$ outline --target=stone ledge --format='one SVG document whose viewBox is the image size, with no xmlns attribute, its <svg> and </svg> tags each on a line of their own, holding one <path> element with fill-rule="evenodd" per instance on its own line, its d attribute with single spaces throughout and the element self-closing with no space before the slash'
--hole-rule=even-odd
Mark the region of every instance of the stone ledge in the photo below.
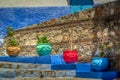
<svg viewBox="0 0 120 80">
<path fill-rule="evenodd" d="M 53 78 L 58 77 L 72 77 L 72 78 L 76 76 L 75 71 L 73 70 L 68 70 L 70 71 L 66 70 L 61 70 L 63 71 L 59 70 L 60 71 L 52 70 L 43 70 L 45 71 L 37 70 L 23 69 L 2 69 L 4 68 L 0 69 L 0 77 L 3 78 L 22 78 L 27 77 L 32 78 L 33 77 L 40 78 L 51 77 L 55 77 Z"/>
<path fill-rule="evenodd" d="M 103 80 L 101 79 L 96 79 L 84 78 L 65 78 L 61 77 L 63 78 L 17 78 L 14 80 Z"/>
<path fill-rule="evenodd" d="M 22 63 L 8 62 L 0 62 L 0 68 L 9 69 L 26 69 L 39 70 L 51 70 L 51 65 L 49 64 L 33 64 L 27 63 L 29 64 Z"/>
<path fill-rule="evenodd" d="M 117 78 L 117 71 L 108 71 L 106 72 L 76 72 L 76 76 L 82 78 L 92 78 L 101 79 L 108 80 L 112 80 L 116 78 Z"/>
<path fill-rule="evenodd" d="M 47 56 L 40 56 L 30 57 L 26 57 L 22 56 L 20 57 L 16 57 L 2 56 L 0 58 L 0 62 L 13 62 L 26 63 L 40 64 L 51 64 L 51 56 L 49 55 L 45 55 Z M 44 60 L 45 59 L 47 60 Z"/>
</svg>

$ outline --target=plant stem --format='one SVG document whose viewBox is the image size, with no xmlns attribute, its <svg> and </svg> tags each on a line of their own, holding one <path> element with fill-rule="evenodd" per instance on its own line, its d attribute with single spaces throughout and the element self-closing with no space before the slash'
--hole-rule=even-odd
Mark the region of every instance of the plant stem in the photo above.
<svg viewBox="0 0 120 80">
<path fill-rule="evenodd" d="M 72 50 L 72 31 L 69 27 L 69 32 L 70 34 L 69 38 L 70 36 L 70 43 L 69 41 L 70 45 L 70 50 Z"/>
</svg>

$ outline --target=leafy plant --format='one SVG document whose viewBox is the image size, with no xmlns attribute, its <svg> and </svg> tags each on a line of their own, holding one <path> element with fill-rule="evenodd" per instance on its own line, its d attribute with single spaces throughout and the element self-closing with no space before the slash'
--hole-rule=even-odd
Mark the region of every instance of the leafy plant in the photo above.
<svg viewBox="0 0 120 80">
<path fill-rule="evenodd" d="M 9 37 L 8 42 L 8 46 L 18 46 L 19 45 L 18 41 L 14 38 L 14 33 L 15 33 L 14 29 L 10 26 L 8 26 L 6 30 L 7 30 L 7 36 Z"/>
<path fill-rule="evenodd" d="M 111 36 L 114 36 L 116 34 L 112 32 L 111 31 L 111 35 L 108 31 L 108 28 L 106 28 L 106 30 L 105 28 L 103 32 L 99 31 L 97 34 L 98 40 L 98 45 L 97 43 L 98 47 L 97 51 L 98 50 L 97 52 L 100 54 L 97 54 L 101 57 L 106 57 L 104 56 L 108 53 L 107 52 L 111 50 L 113 46 L 113 44 Z"/>
<path fill-rule="evenodd" d="M 20 44 L 18 42 L 14 37 L 8 40 L 8 46 L 16 46 Z"/>
<path fill-rule="evenodd" d="M 10 26 L 8 26 L 6 30 L 7 30 L 7 36 L 12 37 L 14 34 L 14 29 Z"/>
<path fill-rule="evenodd" d="M 47 37 L 47 35 L 44 35 L 41 37 L 40 38 L 37 34 L 36 39 L 37 37 L 37 43 L 40 44 L 45 43 L 49 43 L 49 41 Z"/>
</svg>

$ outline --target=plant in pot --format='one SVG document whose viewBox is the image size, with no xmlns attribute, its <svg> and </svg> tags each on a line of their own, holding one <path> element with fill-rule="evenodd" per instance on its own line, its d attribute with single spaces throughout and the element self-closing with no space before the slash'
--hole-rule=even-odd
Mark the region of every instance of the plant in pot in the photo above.
<svg viewBox="0 0 120 80">
<path fill-rule="evenodd" d="M 48 35 L 44 35 L 40 37 L 38 35 L 36 36 L 37 40 L 36 50 L 39 56 L 48 55 L 50 54 L 52 49 L 48 39 L 47 36 Z"/>
<path fill-rule="evenodd" d="M 110 34 L 109 30 L 107 29 L 109 28 L 105 28 L 102 33 L 102 31 L 100 31 L 97 33 L 98 41 L 97 48 L 93 58 L 92 59 L 92 64 L 91 62 L 92 68 L 93 70 L 98 71 L 102 71 L 107 69 L 109 64 L 109 59 L 108 61 L 107 55 L 109 55 L 112 50 L 113 44 L 112 40 L 111 39 L 111 35 L 112 37 L 114 33 Z"/>
<path fill-rule="evenodd" d="M 14 37 L 14 33 L 15 33 L 13 28 L 11 27 L 7 27 L 7 35 L 8 39 L 7 42 L 6 51 L 9 56 L 13 57 L 17 56 L 20 52 L 20 47 L 18 42 Z"/>
<path fill-rule="evenodd" d="M 77 61 L 78 59 L 78 54 L 77 50 L 73 50 L 73 48 L 72 44 L 73 46 L 72 42 L 73 34 L 73 30 L 71 29 L 67 30 L 69 31 L 69 35 L 70 41 L 69 39 L 70 49 L 66 50 L 63 51 L 63 60 L 67 63 L 73 63 Z"/>
</svg>

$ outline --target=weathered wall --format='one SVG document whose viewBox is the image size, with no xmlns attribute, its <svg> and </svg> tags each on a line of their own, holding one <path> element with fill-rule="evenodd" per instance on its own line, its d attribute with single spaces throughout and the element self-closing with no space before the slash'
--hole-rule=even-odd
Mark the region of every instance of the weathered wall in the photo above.
<svg viewBox="0 0 120 80">
<path fill-rule="evenodd" d="M 55 54 L 60 52 L 65 49 L 68 49 L 70 47 L 69 44 L 69 36 L 68 29 L 70 28 L 74 28 L 74 40 L 76 44 L 77 47 L 78 45 L 78 44 L 76 40 L 78 39 L 78 36 L 77 36 L 80 30 L 83 30 L 83 34 L 85 35 L 88 35 L 90 32 L 92 35 L 92 31 L 87 33 L 84 32 L 86 31 L 90 31 L 86 29 L 88 26 L 88 24 L 90 29 L 94 27 L 94 26 L 93 22 L 89 19 L 88 14 L 84 15 L 89 11 L 84 11 L 84 12 L 73 14 L 75 15 L 70 15 L 66 16 L 56 19 L 51 20 L 40 24 L 36 24 L 28 27 L 26 28 L 20 29 L 16 31 L 16 35 L 15 35 L 19 41 L 21 46 L 21 54 L 19 55 L 27 55 L 31 56 L 36 55 L 35 47 L 36 43 L 36 35 L 41 33 L 45 33 L 49 34 L 50 43 L 52 43 L 53 50 L 52 53 Z M 94 9 L 89 10 L 90 12 L 91 20 L 93 16 L 94 18 Z M 88 36 L 84 37 L 82 41 L 84 42 L 85 39 L 87 39 L 87 37 Z M 92 41 L 90 41 L 89 44 L 91 44 L 90 42 Z M 87 46 L 88 45 L 84 46 L 87 47 Z M 89 40 L 89 35 L 88 38 Z"/>
<path fill-rule="evenodd" d="M 109 31 L 111 31 L 115 32 L 116 35 L 114 37 L 117 43 L 115 43 L 116 45 L 116 53 L 120 53 L 119 44 L 119 42 L 118 42 L 120 39 L 119 37 L 120 33 L 119 34 L 120 28 L 119 29 L 120 25 L 120 13 L 119 9 L 120 7 L 117 3 L 113 2 L 112 3 L 108 3 L 100 6 L 100 7 L 95 8 L 81 12 L 65 16 L 55 19 L 38 24 L 36 24 L 26 27 L 28 28 L 23 28 L 16 31 L 16 33 L 15 37 L 19 40 L 21 48 L 21 54 L 20 52 L 19 56 L 37 56 L 37 54 L 35 50 L 36 40 L 36 36 L 37 34 L 41 35 L 45 33 L 47 33 L 50 40 L 50 42 L 52 45 L 52 54 L 57 54 L 61 52 L 66 49 L 68 49 L 70 48 L 69 39 L 70 41 L 71 37 L 69 37 L 69 31 L 71 28 L 73 34 L 73 38 L 72 36 L 73 42 L 73 49 L 77 49 L 79 52 L 79 61 L 89 61 L 91 58 L 93 52 L 96 47 L 97 40 L 96 33 L 100 31 L 100 30 L 104 30 L 105 28 L 109 28 Z M 107 24 L 103 23 L 108 20 Z M 5 44 L 7 40 L 7 38 L 6 37 L 5 40 Z M 81 36 L 80 34 L 81 32 Z M 5 45 L 6 47 L 6 44 Z"/>
<path fill-rule="evenodd" d="M 119 55 L 120 55 L 120 37 L 119 39 L 120 33 L 120 3 L 118 2 L 113 2 L 115 3 L 111 2 L 113 3 L 108 3 L 103 5 L 96 8 L 96 13 L 94 21 L 96 23 L 94 24 L 96 27 L 96 31 L 101 30 L 105 29 L 103 28 L 108 28 L 109 30 L 109 32 L 115 32 L 114 36 L 109 36 L 111 37 L 111 41 L 114 43 L 114 47 L 111 52 L 109 56 L 108 55 L 110 62 L 109 66 L 111 70 L 113 70 L 117 68 L 117 70 L 120 70 L 118 67 L 120 67 L 119 63 L 120 61 L 120 59 L 116 57 Z"/>
</svg>

